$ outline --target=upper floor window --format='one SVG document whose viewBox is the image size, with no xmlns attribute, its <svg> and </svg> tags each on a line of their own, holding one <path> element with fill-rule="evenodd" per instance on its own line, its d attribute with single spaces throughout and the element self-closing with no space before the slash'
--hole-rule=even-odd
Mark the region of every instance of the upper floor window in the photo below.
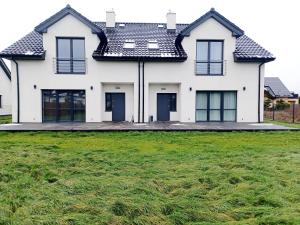
<svg viewBox="0 0 300 225">
<path fill-rule="evenodd" d="M 209 40 L 199 40 L 201 41 L 197 41 L 196 58 L 196 74 L 199 75 L 223 75 L 223 41 Z"/>
<path fill-rule="evenodd" d="M 84 38 L 57 38 L 57 53 L 56 68 L 56 72 L 60 74 L 85 74 L 86 72 L 85 51 L 85 42 Z"/>
</svg>

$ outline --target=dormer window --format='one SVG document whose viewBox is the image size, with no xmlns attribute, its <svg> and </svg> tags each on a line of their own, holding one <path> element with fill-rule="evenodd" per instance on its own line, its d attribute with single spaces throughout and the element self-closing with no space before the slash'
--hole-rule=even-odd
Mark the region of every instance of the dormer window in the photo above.
<svg viewBox="0 0 300 225">
<path fill-rule="evenodd" d="M 126 40 L 123 47 L 125 49 L 134 49 L 135 47 L 135 41 L 133 40 Z"/>
<path fill-rule="evenodd" d="M 196 74 L 199 75 L 223 75 L 223 41 L 215 40 L 199 40 L 198 42 L 197 40 L 196 59 Z"/>
<path fill-rule="evenodd" d="M 148 43 L 148 49 L 159 49 L 159 46 L 157 40 L 149 40 Z"/>
<path fill-rule="evenodd" d="M 61 74 L 84 74 L 86 73 L 85 52 L 85 42 L 84 38 L 66 38 L 62 37 L 64 38 L 57 38 L 57 48 L 56 69 L 56 73 Z"/>
</svg>

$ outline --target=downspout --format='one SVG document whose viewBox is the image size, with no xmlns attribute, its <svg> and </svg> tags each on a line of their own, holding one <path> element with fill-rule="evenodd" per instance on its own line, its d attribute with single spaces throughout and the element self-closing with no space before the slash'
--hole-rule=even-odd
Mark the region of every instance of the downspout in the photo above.
<svg viewBox="0 0 300 225">
<path fill-rule="evenodd" d="M 258 123 L 261 123 L 261 118 L 260 120 L 261 114 L 261 106 L 260 108 L 261 102 L 261 67 L 266 63 L 264 62 L 262 63 L 260 63 L 259 66 L 258 71 L 259 69 L 258 74 L 259 75 L 258 78 L 259 78 L 258 81 Z"/>
<path fill-rule="evenodd" d="M 16 70 L 17 86 L 17 123 L 20 123 L 20 97 L 19 82 L 19 66 L 16 60 L 12 59 L 12 60 L 16 65 Z"/>
<path fill-rule="evenodd" d="M 142 80 L 143 78 L 142 85 L 142 123 L 144 123 L 144 101 L 145 103 L 144 99 L 145 101 L 144 96 L 144 83 L 145 85 L 144 81 L 145 75 L 144 76 L 145 72 L 144 68 L 145 62 L 143 58 L 142 71 Z"/>
<path fill-rule="evenodd" d="M 140 57 L 138 60 L 138 123 L 140 123 Z"/>
</svg>

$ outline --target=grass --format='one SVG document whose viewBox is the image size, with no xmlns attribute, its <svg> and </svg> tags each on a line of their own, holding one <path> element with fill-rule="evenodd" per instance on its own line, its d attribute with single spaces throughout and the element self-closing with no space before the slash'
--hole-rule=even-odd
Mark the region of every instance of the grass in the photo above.
<svg viewBox="0 0 300 225">
<path fill-rule="evenodd" d="M 280 121 L 278 121 L 274 120 L 274 121 L 269 119 L 265 119 L 264 122 L 267 123 L 271 123 L 284 126 L 289 127 L 296 128 L 300 128 L 300 123 L 291 123 Z"/>
<path fill-rule="evenodd" d="M 148 132 L 106 133 L 64 132 L 9 133 L 1 132 L 0 137 L 0 225 L 7 225 L 80 225 L 109 224 L 114 225 L 127 224 L 138 225 L 149 224 L 172 225 L 245 224 L 300 224 L 300 132 L 211 133 L 183 132 Z"/>
<path fill-rule="evenodd" d="M 0 119 L 0 124 L 7 124 L 12 122 L 12 118 L 11 115 L 7 115 L 3 116 L 1 114 Z"/>
</svg>

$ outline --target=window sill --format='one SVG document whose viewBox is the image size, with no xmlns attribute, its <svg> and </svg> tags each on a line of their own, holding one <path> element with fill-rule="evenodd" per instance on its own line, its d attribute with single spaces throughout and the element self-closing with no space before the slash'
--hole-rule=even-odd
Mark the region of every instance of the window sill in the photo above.
<svg viewBox="0 0 300 225">
<path fill-rule="evenodd" d="M 197 76 L 224 76 L 224 74 L 194 74 Z"/>
<path fill-rule="evenodd" d="M 86 73 L 57 73 L 59 72 L 55 73 L 57 75 L 86 75 Z"/>
</svg>

